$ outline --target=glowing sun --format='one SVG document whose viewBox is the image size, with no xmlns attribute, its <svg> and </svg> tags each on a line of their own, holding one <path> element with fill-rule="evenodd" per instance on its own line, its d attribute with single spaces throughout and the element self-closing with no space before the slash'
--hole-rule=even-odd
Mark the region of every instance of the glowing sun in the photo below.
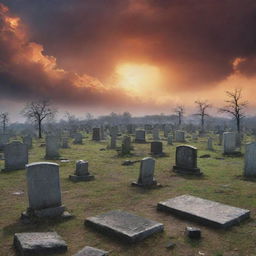
<svg viewBox="0 0 256 256">
<path fill-rule="evenodd" d="M 145 91 L 150 91 L 155 88 L 156 88 L 159 83 L 161 82 L 162 78 L 162 76 L 159 68 L 158 67 L 146 64 L 140 64 L 127 63 L 119 65 L 116 69 L 116 72 L 118 76 L 118 84 L 125 89 L 126 89 L 133 92 L 140 93 L 145 93 Z"/>
</svg>

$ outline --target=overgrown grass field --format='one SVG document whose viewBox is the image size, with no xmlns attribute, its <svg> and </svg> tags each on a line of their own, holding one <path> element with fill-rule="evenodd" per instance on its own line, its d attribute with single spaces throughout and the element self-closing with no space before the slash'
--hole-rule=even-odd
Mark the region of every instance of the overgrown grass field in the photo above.
<svg viewBox="0 0 256 256">
<path fill-rule="evenodd" d="M 180 144 L 169 145 L 163 139 L 164 151 L 169 156 L 156 158 L 155 178 L 164 186 L 154 189 L 145 189 L 131 186 L 131 182 L 137 180 L 139 173 L 139 163 L 129 166 L 120 165 L 125 159 L 138 160 L 150 155 L 150 144 L 134 144 L 133 156 L 120 157 L 115 150 L 99 150 L 107 146 L 108 141 L 97 142 L 91 141 L 91 138 L 84 138 L 84 145 L 74 145 L 70 139 L 70 149 L 60 149 L 61 156 L 70 160 L 69 164 L 58 161 L 51 161 L 60 164 L 60 173 L 62 196 L 62 202 L 74 216 L 72 220 L 25 225 L 19 221 L 20 214 L 28 207 L 26 180 L 26 171 L 22 170 L 0 173 L 0 226 L 1 230 L 0 243 L 0 255 L 7 256 L 16 255 L 12 245 L 14 232 L 55 231 L 59 233 L 68 244 L 68 251 L 65 255 L 72 255 L 87 245 L 110 251 L 111 256 L 121 255 L 126 256 L 163 256 L 167 255 L 180 256 L 192 256 L 196 255 L 215 256 L 256 256 L 256 223 L 255 219 L 256 211 L 256 185 L 255 180 L 246 180 L 242 178 L 243 170 L 243 157 L 222 157 L 222 147 L 218 145 L 215 137 L 214 151 L 206 151 L 206 137 L 193 142 L 189 138 L 187 144 L 198 147 L 198 157 L 205 154 L 210 154 L 211 158 L 198 158 L 198 167 L 204 172 L 204 177 L 188 177 L 180 176 L 172 172 L 172 167 L 175 162 L 175 147 Z M 239 226 L 235 226 L 227 230 L 217 230 L 184 220 L 156 210 L 157 203 L 182 194 L 188 194 L 251 210 L 251 219 L 243 222 Z M 155 220 L 164 224 L 164 231 L 134 245 L 126 244 L 112 237 L 101 234 L 84 225 L 84 219 L 114 209 L 121 209 Z M 67 177 L 74 172 L 76 160 L 89 160 L 89 170 L 95 177 L 95 181 L 74 183 Z M 34 140 L 32 149 L 29 154 L 29 162 L 44 161 L 45 147 L 39 147 L 43 140 Z M 201 228 L 203 238 L 197 242 L 188 240 L 183 233 L 187 225 Z M 173 241 L 177 246 L 173 249 L 167 250 L 166 246 L 169 241 Z M 18 195 L 12 193 L 24 190 L 24 194 Z M 0 168 L 4 168 L 4 161 L 0 160 Z M 147 135 L 147 140 L 151 141 L 151 135 Z M 250 137 L 245 139 L 250 142 Z M 122 140 L 118 140 L 119 146 Z"/>
</svg>

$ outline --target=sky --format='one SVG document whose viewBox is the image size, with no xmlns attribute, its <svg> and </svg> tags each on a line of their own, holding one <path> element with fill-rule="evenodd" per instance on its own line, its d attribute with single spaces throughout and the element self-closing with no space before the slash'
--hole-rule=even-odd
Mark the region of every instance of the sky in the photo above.
<svg viewBox="0 0 256 256">
<path fill-rule="evenodd" d="M 250 0 L 99 0 L 0 0 L 0 111 L 10 111 L 16 118 L 26 102 L 43 98 L 49 98 L 63 112 L 106 114 L 113 111 L 118 113 L 129 111 L 134 115 L 164 113 L 170 115 L 177 104 L 184 104 L 187 113 L 194 113 L 196 100 L 208 100 L 216 109 L 224 104 L 226 90 L 242 89 L 243 97 L 249 102 L 248 113 L 254 114 L 256 106 L 255 98 L 256 88 L 256 1 Z"/>
</svg>

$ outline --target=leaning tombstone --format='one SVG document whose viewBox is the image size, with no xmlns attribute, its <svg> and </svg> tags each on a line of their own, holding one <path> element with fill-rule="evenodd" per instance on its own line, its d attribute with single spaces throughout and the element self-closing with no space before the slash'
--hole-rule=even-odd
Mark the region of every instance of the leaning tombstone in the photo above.
<svg viewBox="0 0 256 256">
<path fill-rule="evenodd" d="M 96 141 L 100 141 L 100 128 L 93 128 L 92 140 Z"/>
<path fill-rule="evenodd" d="M 145 130 L 144 130 L 138 129 L 140 130 L 136 130 L 135 135 L 135 142 L 138 143 L 144 143 L 146 142 L 145 135 L 146 137 L 145 132 Z"/>
<path fill-rule="evenodd" d="M 177 130 L 176 132 L 175 130 L 175 141 L 178 142 L 185 142 L 185 133 L 186 132 L 182 131 Z"/>
<path fill-rule="evenodd" d="M 81 133 L 75 133 L 74 135 L 74 139 L 73 143 L 76 144 L 81 144 L 79 145 L 83 144 L 83 137 Z"/>
<path fill-rule="evenodd" d="M 130 136 L 124 136 L 122 140 L 122 144 L 121 149 L 122 155 L 130 154 L 131 148 L 131 140 Z"/>
<path fill-rule="evenodd" d="M 183 145 L 181 146 L 176 147 L 176 163 L 174 167 L 173 165 L 173 171 L 181 174 L 196 175 L 202 175 L 202 173 L 198 167 L 197 166 L 197 149 L 196 147 Z"/>
<path fill-rule="evenodd" d="M 236 153 L 236 134 L 233 132 L 224 132 L 223 135 L 223 151 L 224 155 L 232 155 Z"/>
<path fill-rule="evenodd" d="M 155 161 L 154 159 L 150 157 L 147 157 L 141 160 L 140 171 L 139 177 L 137 181 L 132 183 L 133 186 L 147 187 L 159 185 L 155 179 L 154 177 Z"/>
<path fill-rule="evenodd" d="M 74 175 L 70 175 L 69 178 L 70 180 L 75 181 L 90 181 L 94 179 L 94 176 L 89 173 L 88 166 L 89 166 L 88 161 L 80 160 L 76 162 L 76 169 Z"/>
<path fill-rule="evenodd" d="M 247 143 L 245 147 L 245 156 L 244 163 L 245 161 L 244 168 L 244 176 L 247 177 L 255 177 L 256 175 L 256 142 L 251 142 L 253 143 Z"/>
<path fill-rule="evenodd" d="M 25 136 L 21 139 L 23 139 L 23 143 L 27 145 L 29 150 L 30 149 L 32 148 L 32 137 L 28 135 Z"/>
<path fill-rule="evenodd" d="M 21 219 L 25 221 L 25 220 L 29 220 L 35 217 L 43 218 L 44 217 L 59 217 L 68 218 L 72 216 L 69 213 L 65 211 L 65 207 L 62 203 L 61 196 L 60 180 L 59 173 L 59 165 L 55 163 L 47 162 L 35 162 L 26 166 L 27 174 L 28 198 L 29 202 L 29 206 L 26 212 L 22 213 Z"/>
<path fill-rule="evenodd" d="M 156 141 L 152 142 L 151 143 L 151 154 L 154 155 L 163 155 L 163 146 L 162 142 Z"/>
<path fill-rule="evenodd" d="M 4 150 L 4 154 L 5 164 L 4 171 L 9 171 L 16 170 L 25 169 L 25 167 L 28 162 L 28 149 L 27 145 L 22 143 L 18 141 L 14 141 L 9 144 L 5 145 Z"/>
<path fill-rule="evenodd" d="M 46 152 L 45 159 L 58 159 L 60 157 L 59 150 L 60 142 L 59 137 L 52 135 L 48 135 L 46 138 Z"/>
</svg>

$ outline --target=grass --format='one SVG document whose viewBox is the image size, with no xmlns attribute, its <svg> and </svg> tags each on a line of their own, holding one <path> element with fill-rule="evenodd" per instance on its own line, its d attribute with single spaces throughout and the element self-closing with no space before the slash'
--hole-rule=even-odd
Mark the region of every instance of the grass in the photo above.
<svg viewBox="0 0 256 256">
<path fill-rule="evenodd" d="M 198 148 L 198 156 L 210 154 L 212 158 L 198 158 L 198 165 L 205 175 L 201 178 L 192 178 L 179 176 L 171 171 L 175 158 L 175 148 L 178 144 L 171 146 L 164 140 L 164 152 L 170 155 L 167 157 L 157 158 L 155 176 L 157 180 L 164 187 L 150 190 L 130 186 L 131 182 L 138 178 L 139 170 L 139 163 L 129 166 L 121 166 L 122 161 L 127 159 L 136 160 L 149 156 L 150 144 L 134 144 L 134 154 L 128 157 L 118 157 L 116 150 L 99 150 L 106 147 L 108 141 L 94 142 L 86 138 L 83 145 L 75 145 L 70 142 L 71 148 L 60 151 L 62 157 L 69 159 L 70 163 L 60 163 L 60 161 L 52 161 L 60 164 L 60 172 L 62 195 L 62 200 L 67 208 L 76 217 L 68 221 L 60 222 L 46 222 L 35 225 L 24 225 L 19 222 L 20 213 L 28 207 L 28 201 L 26 191 L 26 174 L 24 169 L 7 173 L 0 173 L 0 255 L 9 256 L 15 255 L 12 245 L 13 236 L 15 232 L 38 231 L 57 231 L 68 244 L 68 251 L 65 255 L 72 255 L 87 245 L 97 247 L 111 252 L 111 256 L 121 255 L 126 256 L 140 255 L 165 256 L 165 255 L 182 256 L 206 255 L 211 256 L 256 256 L 255 238 L 256 234 L 255 223 L 256 205 L 255 180 L 245 180 L 241 177 L 243 170 L 243 157 L 226 157 L 223 161 L 215 158 L 222 158 L 221 147 L 215 144 L 214 151 L 206 150 L 207 138 L 200 138 L 197 142 L 187 141 Z M 157 202 L 183 194 L 189 194 L 243 208 L 251 209 L 251 219 L 225 231 L 208 228 L 165 213 L 156 211 Z M 101 234 L 83 225 L 85 218 L 113 209 L 122 209 L 163 223 L 165 228 L 164 232 L 153 236 L 137 244 L 131 246 L 120 242 L 115 239 Z M 73 183 L 67 177 L 74 172 L 75 162 L 80 159 L 89 160 L 89 171 L 96 176 L 94 181 Z M 29 155 L 29 162 L 44 161 L 45 148 L 38 146 L 44 141 L 36 140 Z M 203 238 L 198 242 L 188 240 L 184 235 L 186 225 L 201 227 Z M 169 251 L 166 246 L 169 241 L 173 241 L 177 246 Z M 13 195 L 12 192 L 25 191 L 23 195 Z M 0 160 L 0 168 L 3 168 L 4 162 Z M 147 135 L 150 142 L 151 135 Z M 246 138 L 248 142 L 251 138 Z"/>
</svg>

